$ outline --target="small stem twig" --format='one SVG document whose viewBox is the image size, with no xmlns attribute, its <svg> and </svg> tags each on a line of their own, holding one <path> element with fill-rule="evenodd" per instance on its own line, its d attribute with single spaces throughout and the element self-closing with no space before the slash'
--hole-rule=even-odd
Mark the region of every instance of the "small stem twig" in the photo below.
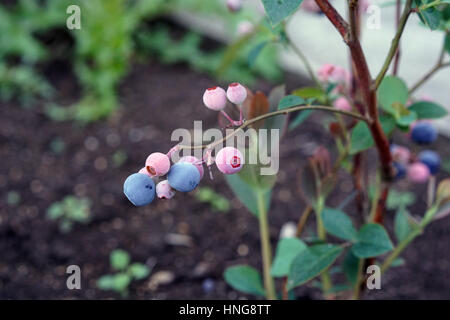
<svg viewBox="0 0 450 320">
<path fill-rule="evenodd" d="M 259 121 L 279 115 L 283 115 L 298 111 L 309 110 L 319 110 L 326 111 L 334 113 L 338 113 L 352 117 L 370 123 L 370 122 L 365 116 L 352 112 L 337 109 L 333 107 L 326 106 L 312 105 L 306 106 L 296 106 L 264 114 L 260 116 L 250 119 L 246 121 L 239 127 L 225 137 L 221 139 L 210 144 L 193 146 L 189 145 L 179 145 L 177 150 L 185 149 L 189 150 L 211 148 L 222 143 L 227 140 L 234 136 L 240 131 L 253 124 Z"/>
<path fill-rule="evenodd" d="M 395 54 L 393 71 L 393 75 L 396 76 L 398 73 L 399 64 L 401 52 L 400 43 Z M 399 29 L 401 13 L 401 0 L 397 0 L 396 3 L 396 27 L 397 31 Z"/>
<path fill-rule="evenodd" d="M 375 80 L 375 89 L 377 89 L 381 83 L 394 57 L 398 51 L 399 43 L 400 45 L 400 40 L 407 22 L 408 18 L 411 13 L 412 0 L 407 0 L 405 7 L 399 21 L 399 26 L 395 35 L 392 41 L 392 43 L 387 56 L 381 70 Z"/>
</svg>

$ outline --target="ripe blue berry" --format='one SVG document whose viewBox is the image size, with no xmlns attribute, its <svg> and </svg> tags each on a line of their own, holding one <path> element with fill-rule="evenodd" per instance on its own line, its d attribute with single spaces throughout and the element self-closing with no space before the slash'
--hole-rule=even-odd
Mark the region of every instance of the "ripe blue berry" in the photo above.
<svg viewBox="0 0 450 320">
<path fill-rule="evenodd" d="M 412 128 L 411 135 L 412 140 L 418 144 L 429 144 L 433 142 L 437 139 L 438 133 L 436 129 L 431 123 L 427 122 L 419 122 Z"/>
<path fill-rule="evenodd" d="M 167 176 L 168 181 L 170 186 L 174 189 L 181 192 L 187 192 L 191 191 L 195 189 L 199 183 L 200 179 L 200 175 L 199 171 L 196 166 L 190 163 L 186 162 L 179 162 L 172 166 Z"/>
<path fill-rule="evenodd" d="M 396 179 L 401 179 L 405 177 L 407 172 L 406 168 L 403 164 L 398 162 L 394 162 L 393 164 L 396 171 L 395 178 Z"/>
<path fill-rule="evenodd" d="M 441 159 L 439 155 L 435 152 L 430 150 L 426 150 L 424 151 L 423 151 L 418 155 L 419 161 L 426 165 L 429 169 L 431 174 L 435 174 L 439 172 L 440 167 L 441 163 Z"/>
<path fill-rule="evenodd" d="M 140 173 L 136 173 L 131 175 L 125 180 L 124 185 L 124 193 L 129 200 L 136 206 L 143 206 L 148 204 L 152 202 L 155 196 L 155 184 L 153 180 L 147 175 Z"/>
</svg>

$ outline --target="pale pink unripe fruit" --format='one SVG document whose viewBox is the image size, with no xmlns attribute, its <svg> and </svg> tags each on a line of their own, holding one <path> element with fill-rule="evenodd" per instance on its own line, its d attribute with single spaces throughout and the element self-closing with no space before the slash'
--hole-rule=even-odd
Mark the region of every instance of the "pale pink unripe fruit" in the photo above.
<svg viewBox="0 0 450 320">
<path fill-rule="evenodd" d="M 216 156 L 215 161 L 217 167 L 222 173 L 227 174 L 233 174 L 238 172 L 242 169 L 243 163 L 243 158 L 242 154 L 238 149 L 231 147 L 225 147 L 218 152 Z"/>
<path fill-rule="evenodd" d="M 168 182 L 168 180 L 163 180 L 156 185 L 156 193 L 159 199 L 168 199 L 172 198 L 175 194 L 175 192 L 170 186 Z"/>
<path fill-rule="evenodd" d="M 395 145 L 391 147 L 391 151 L 394 161 L 398 162 L 402 164 L 408 164 L 411 158 L 411 153 L 409 149 L 405 147 L 396 145 Z"/>
<path fill-rule="evenodd" d="M 146 167 L 144 167 L 140 169 L 138 173 L 144 174 L 149 176 L 152 177 L 152 175 L 149 175 L 151 174 L 147 171 Z"/>
<path fill-rule="evenodd" d="M 146 160 L 145 165 L 145 167 L 148 172 L 150 176 L 162 176 L 166 174 L 170 169 L 170 161 L 169 157 L 165 154 L 157 152 L 150 154 Z"/>
<path fill-rule="evenodd" d="M 238 11 L 242 8 L 243 0 L 227 0 L 226 3 L 227 6 L 230 11 L 234 12 Z"/>
<path fill-rule="evenodd" d="M 359 7 L 360 13 L 366 13 L 371 4 L 372 3 L 368 0 L 363 0 L 359 1 Z"/>
<path fill-rule="evenodd" d="M 319 68 L 318 72 L 318 76 L 319 80 L 323 82 L 344 83 L 348 83 L 350 80 L 350 75 L 348 71 L 341 67 L 328 63 L 326 63 Z"/>
<path fill-rule="evenodd" d="M 427 182 L 430 176 L 430 172 L 428 167 L 422 163 L 418 162 L 415 163 L 409 166 L 407 175 L 409 180 L 414 183 L 423 183 Z"/>
<path fill-rule="evenodd" d="M 335 100 L 333 106 L 337 109 L 345 111 L 351 111 L 352 109 L 352 108 L 348 100 L 344 97 L 339 97 L 339 98 Z"/>
<path fill-rule="evenodd" d="M 246 20 L 240 22 L 237 27 L 237 35 L 240 37 L 242 37 L 249 34 L 253 32 L 255 28 L 253 24 L 253 23 L 250 22 Z"/>
<path fill-rule="evenodd" d="M 230 102 L 239 105 L 244 102 L 247 96 L 247 91 L 245 87 L 238 83 L 233 83 L 228 86 L 227 92 L 227 96 Z"/>
<path fill-rule="evenodd" d="M 193 156 L 184 156 L 178 161 L 181 162 L 187 162 L 195 165 L 198 170 L 200 174 L 200 179 L 202 179 L 204 174 L 204 169 L 202 164 L 201 161 L 197 158 Z"/>
<path fill-rule="evenodd" d="M 213 110 L 218 111 L 219 111 L 225 108 L 227 102 L 227 98 L 225 90 L 221 88 L 216 86 L 216 87 L 209 88 L 205 90 L 203 97 L 203 101 L 206 107 Z"/>
</svg>

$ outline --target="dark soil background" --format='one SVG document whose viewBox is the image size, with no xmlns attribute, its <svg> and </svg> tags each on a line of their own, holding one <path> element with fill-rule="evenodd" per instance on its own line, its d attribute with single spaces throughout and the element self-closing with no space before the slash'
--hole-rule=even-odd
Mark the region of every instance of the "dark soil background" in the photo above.
<svg viewBox="0 0 450 320">
<path fill-rule="evenodd" d="M 148 154 L 155 151 L 167 152 L 174 143 L 170 141 L 171 132 L 177 128 L 192 128 L 194 120 L 202 120 L 204 128 L 217 127 L 217 115 L 203 107 L 201 98 L 205 88 L 215 85 L 215 81 L 182 65 L 166 66 L 153 63 L 135 65 L 119 89 L 122 108 L 108 120 L 83 127 L 70 123 L 54 123 L 42 114 L 42 106 L 26 110 L 15 103 L 0 103 L 0 299 L 87 299 L 122 298 L 117 293 L 97 290 L 96 279 L 111 271 L 109 264 L 109 251 L 119 248 L 127 250 L 135 261 L 155 265 L 148 279 L 131 283 L 129 299 L 237 299 L 243 297 L 254 298 L 237 292 L 225 284 L 222 275 L 226 267 L 242 263 L 260 268 L 260 258 L 257 220 L 236 200 L 221 174 L 215 173 L 213 182 L 205 175 L 201 186 L 209 186 L 232 201 L 232 209 L 226 213 L 214 212 L 209 205 L 198 202 L 192 194 L 178 194 L 169 201 L 155 201 L 148 207 L 134 208 L 122 194 L 123 179 L 141 168 Z M 382 277 L 382 289 L 365 293 L 367 299 L 450 299 L 450 219 L 445 219 L 431 225 L 404 253 L 405 266 L 394 268 Z M 270 211 L 271 241 L 275 247 L 281 226 L 288 221 L 296 222 L 305 206 L 298 192 L 297 172 L 317 145 L 323 144 L 332 147 L 332 142 L 323 127 L 325 114 L 317 113 L 303 125 L 285 136 L 281 149 L 281 168 Z M 89 197 L 92 202 L 92 221 L 88 224 L 76 224 L 71 232 L 66 234 L 60 232 L 57 223 L 46 218 L 46 210 L 53 203 L 71 194 Z M 60 103 L 74 103 L 80 94 L 69 68 L 63 64 L 55 64 L 45 72 L 59 91 Z M 66 289 L 66 267 L 72 264 L 80 265 L 82 273 L 82 290 Z M 342 173 L 342 179 L 328 204 L 332 206 L 340 203 L 354 189 L 347 174 Z M 297 292 L 299 299 L 315 299 L 321 297 L 318 290 L 307 284 Z M 419 198 L 411 212 L 416 215 L 423 214 L 425 186 L 414 186 Z M 433 146 L 445 157 L 450 157 L 449 141 L 443 137 Z M 114 167 L 113 156 L 120 149 L 129 156 L 123 166 Z M 14 190 L 20 193 L 21 201 L 15 206 L 6 202 L 7 193 Z M 66 147 L 62 153 L 56 153 L 50 148 L 55 138 L 62 139 Z M 302 85 L 297 78 L 287 75 L 288 90 Z M 172 234 L 185 235 L 189 241 L 176 245 Z M 261 83 L 253 87 L 268 93 L 272 85 Z M 393 212 L 389 212 L 388 225 L 392 226 Z M 402 135 L 395 142 L 408 141 Z M 370 154 L 369 159 L 376 159 L 376 154 Z M 406 185 L 399 184 L 398 188 L 405 189 Z"/>
</svg>

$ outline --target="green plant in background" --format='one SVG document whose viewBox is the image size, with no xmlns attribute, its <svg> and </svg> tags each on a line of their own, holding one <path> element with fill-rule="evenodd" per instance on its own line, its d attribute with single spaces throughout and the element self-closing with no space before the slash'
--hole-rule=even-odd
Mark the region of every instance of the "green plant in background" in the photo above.
<svg viewBox="0 0 450 320">
<path fill-rule="evenodd" d="M 140 263 L 130 263 L 131 261 L 130 255 L 125 250 L 117 249 L 110 253 L 110 266 L 117 273 L 104 275 L 97 280 L 97 287 L 102 290 L 110 290 L 118 292 L 125 298 L 128 294 L 130 283 L 134 280 L 138 281 L 147 278 L 151 271 L 147 265 Z"/>
<path fill-rule="evenodd" d="M 212 189 L 208 187 L 200 187 L 202 188 L 198 188 L 197 192 L 195 194 L 196 199 L 201 202 L 209 204 L 213 210 L 221 212 L 225 212 L 229 211 L 231 206 L 229 200 Z"/>
<path fill-rule="evenodd" d="M 70 232 L 72 228 L 74 223 L 81 223 L 85 224 L 90 221 L 91 213 L 90 209 L 91 207 L 89 199 L 85 198 L 79 198 L 71 195 L 65 197 L 62 201 L 53 203 L 47 210 L 47 216 L 49 219 L 58 221 L 59 227 L 61 231 L 65 233 Z"/>
</svg>

